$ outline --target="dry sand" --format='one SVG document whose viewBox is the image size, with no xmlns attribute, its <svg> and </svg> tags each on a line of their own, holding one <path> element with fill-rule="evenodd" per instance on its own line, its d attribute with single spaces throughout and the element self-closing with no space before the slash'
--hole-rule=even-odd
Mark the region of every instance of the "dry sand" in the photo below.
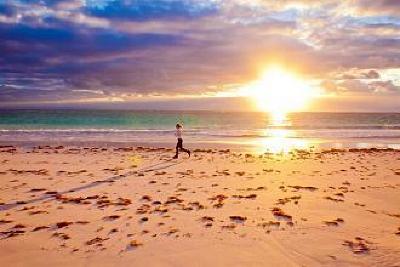
<svg viewBox="0 0 400 267">
<path fill-rule="evenodd" d="M 395 266 L 400 266 L 400 151 L 375 149 L 344 151 L 333 150 L 317 153 L 299 151 L 284 155 L 253 155 L 214 150 L 196 150 L 189 160 L 185 154 L 177 160 L 170 160 L 174 153 L 169 149 L 124 148 L 44 147 L 31 149 L 2 146 L 0 155 L 0 266 Z"/>
</svg>

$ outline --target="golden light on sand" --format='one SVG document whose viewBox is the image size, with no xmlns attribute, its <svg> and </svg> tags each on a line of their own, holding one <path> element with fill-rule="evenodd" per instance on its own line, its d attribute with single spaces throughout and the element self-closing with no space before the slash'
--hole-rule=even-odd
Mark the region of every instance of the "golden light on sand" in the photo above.
<svg viewBox="0 0 400 267">
<path fill-rule="evenodd" d="M 267 129 L 264 134 L 269 137 L 267 137 L 258 142 L 258 148 L 259 152 L 280 153 L 287 153 L 295 149 L 307 149 L 310 147 L 310 143 L 306 141 L 308 140 L 297 138 L 295 137 L 292 131 L 284 129 Z"/>
<path fill-rule="evenodd" d="M 271 113 L 273 121 L 279 124 L 285 120 L 287 113 L 304 110 L 309 102 L 318 94 L 307 81 L 302 79 L 296 75 L 278 66 L 273 66 L 268 68 L 267 68 L 258 81 L 257 81 L 248 88 L 248 93 L 254 100 L 255 104 L 259 110 Z"/>
</svg>

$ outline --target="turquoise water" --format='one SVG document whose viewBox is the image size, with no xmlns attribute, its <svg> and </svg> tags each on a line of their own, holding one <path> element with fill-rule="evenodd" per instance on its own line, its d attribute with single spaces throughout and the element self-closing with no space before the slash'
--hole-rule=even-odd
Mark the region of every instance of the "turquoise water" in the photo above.
<svg viewBox="0 0 400 267">
<path fill-rule="evenodd" d="M 167 143 L 174 141 L 174 127 L 177 122 L 183 123 L 185 131 L 185 141 L 191 143 L 256 144 L 261 141 L 267 144 L 269 139 L 274 140 L 281 139 L 297 141 L 304 139 L 306 143 L 323 144 L 330 146 L 382 146 L 397 147 L 400 143 L 400 114 L 396 113 L 299 113 L 289 114 L 284 122 L 277 122 L 264 113 L 236 112 L 182 111 L 137 111 L 115 110 L 0 110 L 0 141 L 4 142 L 21 141 L 44 142 L 48 141 L 57 142 L 88 141 L 111 142 L 131 142 L 137 144 L 142 142 Z"/>
</svg>

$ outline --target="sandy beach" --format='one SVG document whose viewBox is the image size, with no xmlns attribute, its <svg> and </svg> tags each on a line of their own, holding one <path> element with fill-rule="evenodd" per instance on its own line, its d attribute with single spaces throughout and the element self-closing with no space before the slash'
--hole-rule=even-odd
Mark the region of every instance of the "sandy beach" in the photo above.
<svg viewBox="0 0 400 267">
<path fill-rule="evenodd" d="M 196 149 L 190 158 L 183 154 L 178 160 L 172 160 L 173 150 L 164 148 L 124 147 L 84 147 L 44 146 L 31 148 L 1 146 L 0 154 L 0 265 L 8 266 L 206 266 L 400 266 L 400 151 L 389 149 L 375 149 L 330 150 L 318 152 L 296 151 L 286 154 L 247 154 L 226 150 Z"/>
</svg>

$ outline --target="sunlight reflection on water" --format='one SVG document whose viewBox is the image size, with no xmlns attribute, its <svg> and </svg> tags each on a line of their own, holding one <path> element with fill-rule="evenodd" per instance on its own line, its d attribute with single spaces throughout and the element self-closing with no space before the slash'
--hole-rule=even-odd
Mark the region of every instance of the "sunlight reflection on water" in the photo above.
<svg viewBox="0 0 400 267">
<path fill-rule="evenodd" d="M 309 149 L 312 144 L 305 139 L 297 138 L 295 131 L 283 129 L 266 129 L 265 132 L 265 136 L 269 136 L 258 140 L 256 140 L 254 144 L 256 145 L 255 148 L 256 152 L 261 153 L 269 152 L 270 153 L 288 153 L 295 149 Z"/>
<path fill-rule="evenodd" d="M 267 152 L 270 153 L 288 153 L 295 149 L 309 149 L 311 145 L 307 140 L 303 139 L 297 137 L 296 131 L 292 130 L 284 129 L 275 127 L 289 126 L 293 123 L 288 119 L 287 114 L 279 114 L 279 116 L 272 116 L 272 120 L 269 126 L 270 128 L 265 129 L 263 133 L 264 138 L 256 141 L 256 152 L 263 153 Z"/>
</svg>

